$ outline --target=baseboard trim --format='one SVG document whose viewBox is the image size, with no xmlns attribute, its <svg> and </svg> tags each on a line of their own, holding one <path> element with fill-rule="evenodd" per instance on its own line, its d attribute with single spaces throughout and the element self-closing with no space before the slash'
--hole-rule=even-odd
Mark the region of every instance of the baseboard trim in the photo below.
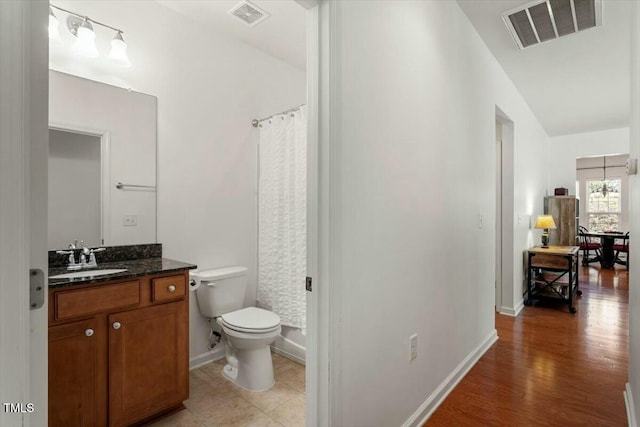
<svg viewBox="0 0 640 427">
<path fill-rule="evenodd" d="M 516 308 L 506 307 L 502 306 L 498 311 L 498 313 L 504 315 L 513 317 L 517 317 L 523 309 L 524 307 L 524 303 L 525 302 L 521 301 Z"/>
<path fill-rule="evenodd" d="M 635 414 L 635 409 L 632 391 L 630 384 L 626 383 L 625 387 L 625 391 L 623 392 L 625 401 L 625 405 L 627 414 L 628 424 L 629 427 L 636 427 L 638 426 Z"/>
<path fill-rule="evenodd" d="M 304 365 L 306 364 L 306 348 L 286 338 L 279 336 L 271 347 L 272 351 L 282 356 Z"/>
<path fill-rule="evenodd" d="M 422 426 L 468 372 L 484 354 L 498 339 L 497 330 L 494 329 L 480 345 L 467 356 L 445 380 L 427 399 L 409 419 L 402 424 L 402 427 L 417 427 Z"/>
<path fill-rule="evenodd" d="M 225 357 L 225 350 L 223 345 L 218 345 L 215 349 L 190 358 L 189 363 L 189 369 L 193 370 L 217 360 L 221 359 Z"/>
</svg>

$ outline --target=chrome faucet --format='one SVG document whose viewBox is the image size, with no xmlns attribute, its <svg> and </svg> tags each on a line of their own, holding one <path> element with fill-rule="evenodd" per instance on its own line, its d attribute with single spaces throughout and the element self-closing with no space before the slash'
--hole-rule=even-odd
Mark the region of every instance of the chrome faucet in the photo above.
<svg viewBox="0 0 640 427">
<path fill-rule="evenodd" d="M 83 267 L 80 264 L 76 263 L 73 249 L 72 249 L 68 251 L 61 251 L 63 250 L 56 251 L 57 254 L 68 255 L 69 255 L 67 269 L 70 270 L 77 270 Z"/>
<path fill-rule="evenodd" d="M 90 251 L 87 247 L 84 246 L 84 241 L 80 241 L 79 249 L 81 249 L 80 254 L 79 263 L 80 263 L 82 267 L 86 266 L 87 255 L 89 255 Z"/>
<path fill-rule="evenodd" d="M 82 251 L 80 257 L 80 263 L 82 268 L 88 268 L 97 267 L 97 263 L 95 255 L 96 252 L 100 252 L 105 250 L 105 248 L 101 248 L 89 249 L 83 246 Z M 88 255 L 90 261 L 86 261 Z"/>
<path fill-rule="evenodd" d="M 90 249 L 84 246 L 84 242 L 81 240 L 79 246 L 76 239 L 75 243 L 70 244 L 68 252 L 60 250 L 55 252 L 59 254 L 69 255 L 67 269 L 70 270 L 78 270 L 84 268 L 90 268 L 97 267 L 97 263 L 95 255 L 96 252 L 100 252 L 105 250 L 105 248 L 100 248 Z M 76 248 L 80 249 L 79 261 L 76 263 L 74 252 Z"/>
</svg>

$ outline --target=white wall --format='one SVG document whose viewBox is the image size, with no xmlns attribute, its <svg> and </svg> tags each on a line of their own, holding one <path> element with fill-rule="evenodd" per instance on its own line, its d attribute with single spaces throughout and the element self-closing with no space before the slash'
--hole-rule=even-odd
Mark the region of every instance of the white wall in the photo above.
<svg viewBox="0 0 640 427">
<path fill-rule="evenodd" d="M 330 176 L 321 178 L 321 193 L 328 192 L 328 206 L 321 206 L 321 232 L 329 242 L 329 258 L 320 257 L 321 271 L 330 271 L 334 343 L 331 381 L 337 383 L 332 399 L 335 425 L 367 426 L 417 425 L 495 339 L 494 315 L 495 211 L 495 116 L 496 106 L 514 122 L 514 214 L 530 215 L 541 212 L 547 184 L 547 134 L 454 1 L 336 2 L 332 50 L 337 49 L 336 63 L 331 64 L 337 96 L 333 131 L 336 138 L 323 140 L 331 145 L 320 158 L 329 165 Z M 513 222 L 514 274 L 507 279 L 516 290 L 522 290 L 522 252 L 540 238 L 529 230 L 528 221 Z M 418 334 L 418 359 L 409 361 L 409 335 Z M 512 305 L 522 304 L 522 294 L 514 291 Z"/>
<path fill-rule="evenodd" d="M 100 138 L 91 135 L 49 130 L 49 152 L 48 171 L 49 175 L 48 208 L 48 249 L 66 249 L 74 239 L 82 239 L 89 248 L 101 245 L 101 207 Z"/>
<path fill-rule="evenodd" d="M 568 189 L 570 194 L 575 195 L 577 174 L 576 167 L 576 158 L 621 154 L 628 154 L 630 148 L 629 144 L 630 128 L 619 128 L 600 131 L 590 132 L 560 136 L 550 138 L 549 173 L 549 194 L 553 195 L 554 188 L 563 187 Z M 607 176 L 620 176 L 623 181 L 623 192 L 627 186 L 627 177 L 623 168 L 611 168 L 607 167 Z M 588 228 L 588 222 L 586 218 L 585 194 L 578 194 L 580 201 L 580 224 Z M 628 195 L 624 193 L 622 223 L 621 230 L 628 231 Z M 581 176 L 586 179 L 592 177 L 602 176 L 602 170 L 598 171 L 582 171 Z"/>
<path fill-rule="evenodd" d="M 550 138 L 549 175 L 549 187 L 550 195 L 553 195 L 553 189 L 561 187 L 568 188 L 570 194 L 575 194 L 576 170 L 576 158 L 617 154 L 629 154 L 629 128 L 619 128 L 607 130 L 560 136 Z"/>
<path fill-rule="evenodd" d="M 128 69 L 117 69 L 98 61 L 92 66 L 62 58 L 53 63 L 54 68 L 155 95 L 158 99 L 158 242 L 162 243 L 165 257 L 196 263 L 201 269 L 240 264 L 248 267 L 250 285 L 246 295 L 246 304 L 255 304 L 257 229 L 257 130 L 250 125 L 252 119 L 261 118 L 305 102 L 305 76 L 304 72 L 242 43 L 217 35 L 213 29 L 187 19 L 154 2 L 134 2 L 104 1 L 99 2 L 57 1 L 57 5 L 124 29 L 133 66 Z M 208 323 L 200 314 L 194 299 L 191 304 L 190 329 L 191 358 L 207 354 Z M 113 35 L 109 31 L 103 36 L 98 31 L 97 38 L 106 37 L 107 43 Z"/>
</svg>

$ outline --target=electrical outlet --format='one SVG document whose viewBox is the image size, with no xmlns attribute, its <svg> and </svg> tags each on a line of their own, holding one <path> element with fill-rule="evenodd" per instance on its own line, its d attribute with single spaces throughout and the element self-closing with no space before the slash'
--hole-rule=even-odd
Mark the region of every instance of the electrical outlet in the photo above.
<svg viewBox="0 0 640 427">
<path fill-rule="evenodd" d="M 413 360 L 417 358 L 417 338 L 418 340 L 417 334 L 414 334 L 409 337 L 410 339 L 410 360 Z"/>
<path fill-rule="evenodd" d="M 123 225 L 126 226 L 137 226 L 137 215 L 124 215 L 123 218 Z"/>
</svg>

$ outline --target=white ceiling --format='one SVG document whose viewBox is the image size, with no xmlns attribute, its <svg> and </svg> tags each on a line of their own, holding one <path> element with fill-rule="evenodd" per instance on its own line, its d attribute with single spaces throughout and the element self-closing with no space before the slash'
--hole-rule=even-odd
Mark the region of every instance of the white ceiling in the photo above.
<svg viewBox="0 0 640 427">
<path fill-rule="evenodd" d="M 603 25 L 522 50 L 518 49 L 501 18 L 502 13 L 531 2 L 530 0 L 456 0 L 488 47 L 517 87 L 549 135 L 554 136 L 629 126 L 630 13 L 632 0 L 603 0 Z M 207 25 L 223 35 L 237 39 L 301 69 L 305 69 L 306 55 L 305 42 L 306 10 L 293 0 L 251 0 L 254 4 L 272 14 L 268 19 L 254 27 L 250 27 L 226 13 L 241 0 L 156 0 L 161 4 L 192 19 Z"/>
<path fill-rule="evenodd" d="M 518 49 L 501 18 L 502 13 L 531 2 L 530 0 L 457 0 L 459 4 L 488 47 L 519 90 L 549 135 L 554 136 L 629 126 L 630 32 L 631 2 L 637 0 L 603 0 L 603 25 L 522 50 Z"/>
<path fill-rule="evenodd" d="M 306 64 L 306 10 L 293 0 L 251 0 L 251 3 L 272 15 L 267 19 L 252 28 L 227 12 L 242 1 L 240 0 L 217 0 L 213 1 L 191 0 L 156 0 L 161 4 L 175 11 L 203 24 L 228 37 L 240 40 L 272 56 L 282 60 L 304 71 Z"/>
</svg>

